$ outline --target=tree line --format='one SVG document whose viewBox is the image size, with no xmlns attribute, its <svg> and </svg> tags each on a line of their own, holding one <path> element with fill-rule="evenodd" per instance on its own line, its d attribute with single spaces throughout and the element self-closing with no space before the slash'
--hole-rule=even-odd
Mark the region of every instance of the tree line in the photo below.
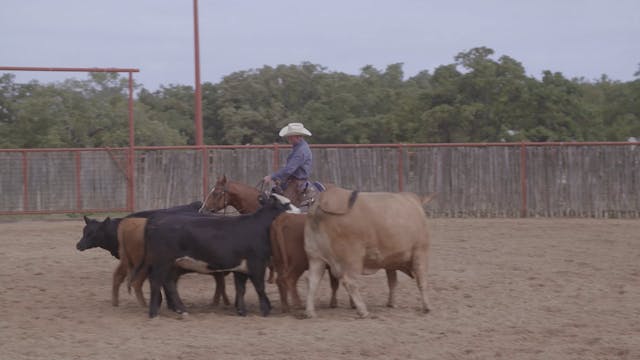
<svg viewBox="0 0 640 360">
<path fill-rule="evenodd" d="M 369 65 L 363 67 L 358 75 L 329 71 L 323 66 L 306 62 L 300 64 L 271 66 L 231 73 L 218 83 L 205 82 L 202 86 L 202 105 L 205 144 L 267 144 L 279 141 L 277 134 L 280 127 L 291 121 L 303 122 L 313 133 L 313 143 L 420 143 L 546 141 L 625 141 L 632 137 L 640 138 L 640 69 L 635 75 L 637 80 L 626 82 L 614 81 L 603 75 L 598 80 L 568 79 L 558 72 L 544 71 L 540 79 L 528 76 L 522 64 L 509 56 L 493 57 L 494 51 L 484 46 L 456 54 L 453 62 L 405 79 L 402 63 L 390 64 L 383 71 Z M 128 77 L 115 73 L 90 73 L 87 80 L 70 79 L 60 82 L 43 84 L 36 81 L 18 85 L 13 74 L 0 74 L 0 148 L 77 147 L 128 146 Z M 182 145 L 195 143 L 194 116 L 194 88 L 186 85 L 164 85 L 154 92 L 135 83 L 136 96 L 134 104 L 135 140 L 137 145 Z"/>
</svg>

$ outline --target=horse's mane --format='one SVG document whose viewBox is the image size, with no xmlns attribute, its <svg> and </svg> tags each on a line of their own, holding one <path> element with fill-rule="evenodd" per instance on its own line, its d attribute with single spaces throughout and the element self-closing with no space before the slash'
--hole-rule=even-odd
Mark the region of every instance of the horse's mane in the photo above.
<svg viewBox="0 0 640 360">
<path fill-rule="evenodd" d="M 227 179 L 226 181 L 226 185 L 229 190 L 230 186 L 235 186 L 239 188 L 239 191 L 250 191 L 255 193 L 256 195 L 260 193 L 261 192 L 257 189 L 247 184 Z M 217 183 L 216 186 L 218 185 Z"/>
</svg>

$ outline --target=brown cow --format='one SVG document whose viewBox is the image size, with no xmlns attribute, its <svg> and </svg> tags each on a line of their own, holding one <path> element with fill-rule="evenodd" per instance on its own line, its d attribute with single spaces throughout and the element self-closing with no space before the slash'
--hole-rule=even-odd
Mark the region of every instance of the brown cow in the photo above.
<svg viewBox="0 0 640 360">
<path fill-rule="evenodd" d="M 113 306 L 117 306 L 119 288 L 127 274 L 132 273 L 133 269 L 142 261 L 144 254 L 144 229 L 147 222 L 147 218 L 124 218 L 119 222 L 117 231 L 118 247 L 118 251 L 120 255 L 120 262 L 113 275 L 113 281 L 112 298 L 114 302 Z M 129 293 L 133 286 L 138 303 L 142 306 L 147 307 L 142 290 L 142 285 L 147 276 L 147 272 L 140 272 L 135 279 L 130 279 L 128 286 Z"/>
<path fill-rule="evenodd" d="M 113 281 L 112 298 L 115 306 L 117 306 L 119 288 L 127 274 L 133 274 L 136 267 L 141 264 L 144 258 L 144 249 L 145 245 L 144 236 L 145 227 L 148 220 L 147 218 L 128 217 L 120 221 L 117 234 L 120 258 L 120 263 L 114 272 Z M 142 268 L 129 283 L 128 290 L 130 291 L 132 286 L 139 304 L 145 307 L 147 306 L 142 291 L 142 286 L 148 275 L 146 268 Z M 225 292 L 225 286 L 224 273 L 215 273 L 214 276 L 216 283 L 216 287 L 213 299 L 213 304 L 218 305 L 221 297 L 225 305 L 231 304 Z"/>
<path fill-rule="evenodd" d="M 303 307 L 297 289 L 297 283 L 300 277 L 309 267 L 307 256 L 304 247 L 304 227 L 306 214 L 299 214 L 283 213 L 276 218 L 271 225 L 270 230 L 270 236 L 272 251 L 272 261 L 275 271 L 278 275 L 276 282 L 279 290 L 283 313 L 289 311 L 288 292 L 292 294 L 293 305 L 298 308 Z M 330 304 L 332 308 L 337 306 L 337 297 L 336 295 L 339 284 L 338 280 L 330 274 L 332 294 Z"/>
<path fill-rule="evenodd" d="M 429 312 L 426 280 L 429 245 L 429 235 L 427 222 L 423 207 L 431 198 L 424 200 L 411 193 L 386 193 L 382 192 L 362 193 L 334 187 L 320 194 L 318 199 L 310 209 L 304 231 L 305 249 L 309 259 L 309 291 L 307 299 L 306 312 L 307 317 L 316 317 L 314 300 L 318 284 L 327 264 L 333 274 L 342 282 L 355 304 L 359 315 L 365 318 L 369 314 L 360 294 L 356 280 L 359 275 L 372 273 L 380 269 L 386 269 L 390 291 L 387 305 L 391 307 L 395 306 L 395 288 L 397 284 L 396 270 L 399 270 L 415 278 L 421 295 L 423 312 Z"/>
</svg>

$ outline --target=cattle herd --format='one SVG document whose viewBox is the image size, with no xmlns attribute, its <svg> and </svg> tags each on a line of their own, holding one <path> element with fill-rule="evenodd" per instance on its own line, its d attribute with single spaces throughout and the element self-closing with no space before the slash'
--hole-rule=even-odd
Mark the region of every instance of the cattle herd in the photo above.
<svg viewBox="0 0 640 360">
<path fill-rule="evenodd" d="M 112 305 L 118 307 L 120 286 L 127 280 L 127 287 L 134 290 L 138 303 L 148 309 L 149 317 L 157 317 L 163 296 L 169 309 L 179 314 L 186 314 L 187 310 L 178 293 L 178 280 L 181 275 L 193 272 L 212 275 L 216 284 L 213 303 L 230 303 L 225 290 L 225 275 L 232 273 L 235 287 L 235 309 L 239 315 L 246 315 L 245 295 L 247 279 L 251 281 L 258 295 L 261 315 L 268 316 L 272 307 L 265 290 L 265 276 L 269 267 L 275 274 L 283 312 L 289 312 L 289 294 L 294 307 L 303 307 L 296 284 L 303 273 L 309 269 L 309 289 L 306 301 L 306 317 L 316 317 L 315 298 L 318 284 L 325 270 L 329 270 L 332 292 L 330 307 L 337 306 L 336 292 L 340 283 L 346 288 L 353 306 L 362 318 L 369 315 L 358 288 L 357 277 L 385 269 L 389 288 L 388 307 L 394 307 L 398 270 L 415 279 L 421 298 L 422 311 L 429 312 L 426 281 L 429 246 L 429 232 L 423 206 L 429 199 L 410 193 L 358 192 L 332 186 L 317 196 L 307 213 L 303 213 L 284 196 L 264 193 L 242 184 L 229 181 L 222 176 L 204 201 L 164 209 L 136 212 L 122 218 L 107 218 L 101 221 L 85 217 L 82 237 L 75 247 L 81 251 L 97 247 L 107 250 L 120 261 L 113 274 Z M 229 216 L 218 212 L 228 206 L 236 208 L 241 215 Z M 150 285 L 149 302 L 143 296 L 142 285 L 146 279 Z"/>
</svg>

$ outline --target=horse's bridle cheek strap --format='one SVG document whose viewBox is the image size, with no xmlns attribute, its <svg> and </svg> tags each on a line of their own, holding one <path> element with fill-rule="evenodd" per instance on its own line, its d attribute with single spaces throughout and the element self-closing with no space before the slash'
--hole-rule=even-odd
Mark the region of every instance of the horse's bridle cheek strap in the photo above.
<svg viewBox="0 0 640 360">
<path fill-rule="evenodd" d="M 227 215 L 226 214 L 226 209 L 228 206 L 228 191 L 226 185 L 223 188 L 222 192 L 223 194 L 223 202 L 224 210 L 223 214 Z"/>
</svg>

